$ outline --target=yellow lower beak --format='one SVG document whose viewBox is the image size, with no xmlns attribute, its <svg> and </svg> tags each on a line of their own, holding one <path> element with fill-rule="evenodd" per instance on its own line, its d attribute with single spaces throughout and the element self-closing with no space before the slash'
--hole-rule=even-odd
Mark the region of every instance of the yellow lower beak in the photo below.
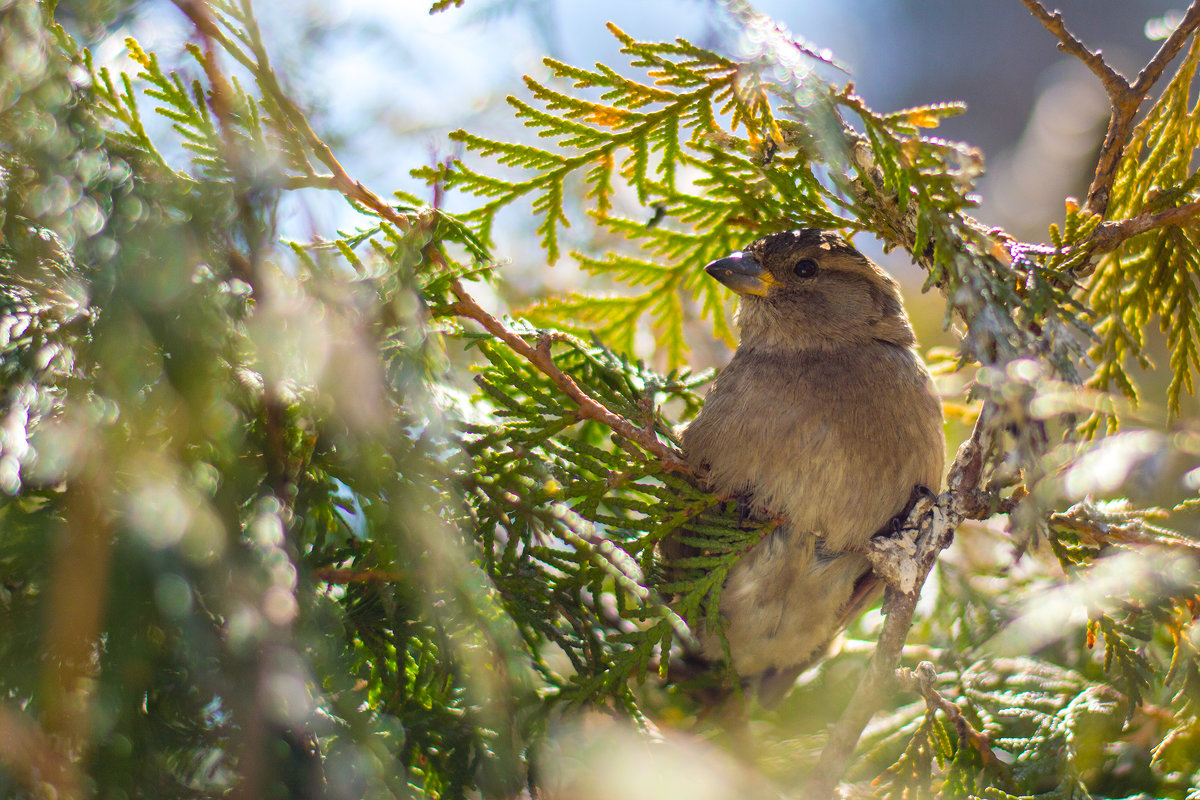
<svg viewBox="0 0 1200 800">
<path fill-rule="evenodd" d="M 779 282 L 751 256 L 739 252 L 711 263 L 704 268 L 708 274 L 737 293 L 759 296 L 765 296 L 771 287 Z"/>
</svg>

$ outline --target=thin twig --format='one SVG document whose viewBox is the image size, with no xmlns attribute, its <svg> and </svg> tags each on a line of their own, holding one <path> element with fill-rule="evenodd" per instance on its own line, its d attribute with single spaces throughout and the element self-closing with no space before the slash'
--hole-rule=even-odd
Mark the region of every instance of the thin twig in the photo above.
<svg viewBox="0 0 1200 800">
<path fill-rule="evenodd" d="M 1053 34 L 1059 39 L 1059 50 L 1079 58 L 1101 81 L 1111 101 L 1115 105 L 1126 96 L 1130 89 L 1130 85 L 1126 79 L 1107 64 L 1099 50 L 1095 51 L 1090 50 L 1066 28 L 1060 11 L 1049 12 L 1038 0 L 1021 0 L 1027 9 Z"/>
<path fill-rule="evenodd" d="M 990 770 L 1007 783 L 1011 783 L 1011 771 L 1007 764 L 1000 760 L 992 749 L 989 737 L 977 730 L 963 714 L 957 705 L 939 692 L 935 687 L 938 676 L 934 667 L 929 661 L 922 661 L 914 671 L 904 668 L 897 670 L 897 677 L 901 688 L 920 693 L 925 700 L 928 708 L 941 711 L 954 726 L 960 741 L 969 745 L 979 753 L 986 768 Z"/>
<path fill-rule="evenodd" d="M 542 337 L 536 345 L 532 345 L 494 316 L 485 311 L 463 287 L 457 279 L 452 279 L 450 286 L 458 301 L 450 307 L 457 315 L 473 319 L 550 378 L 553 383 L 577 405 L 579 417 L 604 424 L 624 438 L 637 444 L 649 453 L 658 457 L 667 469 L 690 474 L 694 472 L 675 448 L 663 443 L 651 427 L 640 427 L 612 411 L 590 396 L 569 376 L 564 373 L 554 362 L 549 350 L 550 338 Z"/>
<path fill-rule="evenodd" d="M 1192 2 L 1184 16 L 1153 57 L 1139 73 L 1131 88 L 1132 92 L 1144 97 L 1161 76 L 1169 63 L 1182 49 L 1190 35 L 1200 24 L 1200 3 Z"/>
<path fill-rule="evenodd" d="M 1095 174 L 1088 191 L 1087 207 L 1091 212 L 1102 215 L 1106 213 L 1118 167 L 1134 128 L 1135 119 L 1139 108 L 1153 86 L 1162 74 L 1166 66 L 1178 53 L 1200 23 L 1200 2 L 1193 1 L 1179 25 L 1139 75 L 1137 79 L 1120 100 L 1113 103 L 1109 123 L 1098 160 Z"/>
<path fill-rule="evenodd" d="M 411 580 L 412 575 L 403 572 L 371 569 L 351 569 L 327 567 L 313 569 L 312 575 L 315 579 L 324 583 L 339 584 L 368 583 L 396 583 Z"/>
</svg>

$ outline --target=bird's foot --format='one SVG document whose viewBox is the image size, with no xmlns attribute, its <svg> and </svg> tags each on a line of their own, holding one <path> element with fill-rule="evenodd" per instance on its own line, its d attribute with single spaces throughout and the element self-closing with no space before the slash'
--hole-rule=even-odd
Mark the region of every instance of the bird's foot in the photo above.
<svg viewBox="0 0 1200 800">
<path fill-rule="evenodd" d="M 937 502 L 938 495 L 928 487 L 920 484 L 914 486 L 908 505 L 908 512 L 914 507 L 919 499 L 923 497 L 933 502 Z"/>
<path fill-rule="evenodd" d="M 874 536 L 898 536 L 904 529 L 904 525 L 912 511 L 921 499 L 927 499 L 935 503 L 938 497 L 936 493 L 924 485 L 918 484 L 913 487 L 909 498 L 902 510 L 890 519 Z"/>
</svg>

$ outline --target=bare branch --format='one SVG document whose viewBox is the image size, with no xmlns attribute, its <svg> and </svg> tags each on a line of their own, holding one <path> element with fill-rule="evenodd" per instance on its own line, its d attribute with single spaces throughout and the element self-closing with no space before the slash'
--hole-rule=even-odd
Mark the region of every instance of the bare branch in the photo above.
<svg viewBox="0 0 1200 800">
<path fill-rule="evenodd" d="M 1169 63 L 1181 50 L 1193 32 L 1200 24 L 1200 3 L 1193 2 L 1177 27 L 1164 42 L 1151 60 L 1141 71 L 1131 87 L 1132 91 L 1144 97 L 1161 76 Z"/>
<path fill-rule="evenodd" d="M 1027 9 L 1053 34 L 1059 39 L 1059 50 L 1077 57 L 1100 79 L 1114 106 L 1128 94 L 1130 86 L 1127 80 L 1106 63 L 1100 50 L 1094 51 L 1090 50 L 1067 29 L 1060 11 L 1049 12 L 1038 0 L 1021 0 Z"/>
<path fill-rule="evenodd" d="M 1139 75 L 1136 81 L 1120 99 L 1113 102 L 1109 124 L 1098 160 L 1096 171 L 1088 192 L 1087 208 L 1095 214 L 1104 214 L 1107 209 L 1118 167 L 1133 130 L 1136 114 L 1141 104 L 1170 61 L 1200 24 L 1200 2 L 1193 1 L 1180 24 Z"/>
</svg>

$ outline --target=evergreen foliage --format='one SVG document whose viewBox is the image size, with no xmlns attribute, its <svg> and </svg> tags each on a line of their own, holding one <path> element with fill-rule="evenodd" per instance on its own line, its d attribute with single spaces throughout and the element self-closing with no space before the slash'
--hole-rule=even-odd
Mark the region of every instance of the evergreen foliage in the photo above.
<svg viewBox="0 0 1200 800">
<path fill-rule="evenodd" d="M 1194 394 L 1194 375 L 1200 368 L 1200 309 L 1196 283 L 1200 258 L 1200 244 L 1187 226 L 1156 229 L 1130 239 L 1125 246 L 1102 259 L 1089 281 L 1088 301 L 1103 323 L 1097 330 L 1101 338 L 1091 352 L 1099 367 L 1088 383 L 1103 388 L 1115 387 L 1131 398 L 1138 398 L 1134 380 L 1129 373 L 1129 361 L 1134 359 L 1145 368 L 1152 368 L 1145 333 L 1155 318 L 1168 343 L 1171 378 L 1166 397 L 1171 413 L 1180 414 L 1183 391 Z M 1189 109 L 1200 50 L 1194 43 L 1157 103 L 1139 125 L 1130 141 L 1128 155 L 1122 162 L 1111 203 L 1112 217 L 1124 218 L 1162 210 L 1190 199 L 1200 178 L 1192 170 L 1191 159 L 1200 142 L 1200 119 L 1194 102 Z"/>
<path fill-rule="evenodd" d="M 904 249 L 926 270 L 962 337 L 946 368 L 975 377 L 964 415 L 982 416 L 999 443 L 981 465 L 980 514 L 924 589 L 936 598 L 908 639 L 937 672 L 918 703 L 900 689 L 860 742 L 847 785 L 885 797 L 1197 797 L 1200 776 L 1197 542 L 1156 510 L 1084 498 L 1125 496 L 1145 461 L 1200 456 L 1194 433 L 1137 430 L 1143 413 L 1108 392 L 1139 397 L 1130 361 L 1151 367 L 1147 326 L 1157 321 L 1167 338 L 1166 406 L 1182 417 L 1200 365 L 1200 243 L 1193 218 L 1148 227 L 1101 250 L 1102 217 L 1070 199 L 1048 247 L 1020 243 L 969 218 L 982 155 L 925 133 L 963 108 L 953 103 L 882 113 L 827 77 L 837 66 L 737 1 L 726 8 L 757 51 L 734 59 L 686 42 L 643 42 L 610 25 L 629 64 L 583 68 L 552 60 L 512 108 L 541 146 L 454 132 L 472 159 L 413 170 L 431 184 L 479 199 L 459 217 L 404 194 L 383 202 L 346 173 L 274 73 L 248 0 L 179 3 L 197 32 L 186 64 L 169 65 L 131 39 L 127 71 L 101 65 L 56 20 L 54 3 L 0 3 L 0 691 L 0 792 L 7 796 L 514 797 L 568 780 L 551 756 L 560 726 L 589 714 L 629 720 L 649 746 L 676 727 L 713 741 L 791 794 L 818 762 L 813 736 L 836 718 L 866 660 L 848 645 L 804 676 L 778 716 L 754 712 L 751 748 L 703 700 L 742 703 L 734 675 L 688 675 L 686 652 L 700 631 L 720 632 L 719 593 L 730 566 L 771 527 L 743 523 L 736 498 L 712 497 L 674 461 L 677 425 L 695 415 L 711 373 L 688 371 L 687 321 L 697 315 L 732 343 L 731 298 L 698 268 L 764 234 L 799 227 L 835 228 Z M 1107 220 L 1134 220 L 1197 202 L 1195 78 L 1200 43 L 1192 45 L 1135 132 L 1118 169 Z M 520 318 L 482 320 L 465 287 L 505 284 L 495 251 L 496 214 L 509 207 L 532 215 L 549 262 L 562 256 L 567 225 L 585 222 L 617 245 L 612 252 L 570 251 L 586 271 L 624 286 L 621 294 L 545 297 Z M 305 242 L 282 242 L 275 215 L 286 192 L 339 191 L 361 216 L 361 227 Z M 634 342 L 644 324 L 659 342 L 667 375 L 639 360 Z M 604 422 L 573 391 L 632 425 L 625 433 Z M 850 642 L 878 634 L 870 619 L 851 622 Z M 689 551 L 669 560 L 659 545 L 671 535 Z M 149 113 L 168 120 L 171 133 L 155 141 Z"/>
</svg>

